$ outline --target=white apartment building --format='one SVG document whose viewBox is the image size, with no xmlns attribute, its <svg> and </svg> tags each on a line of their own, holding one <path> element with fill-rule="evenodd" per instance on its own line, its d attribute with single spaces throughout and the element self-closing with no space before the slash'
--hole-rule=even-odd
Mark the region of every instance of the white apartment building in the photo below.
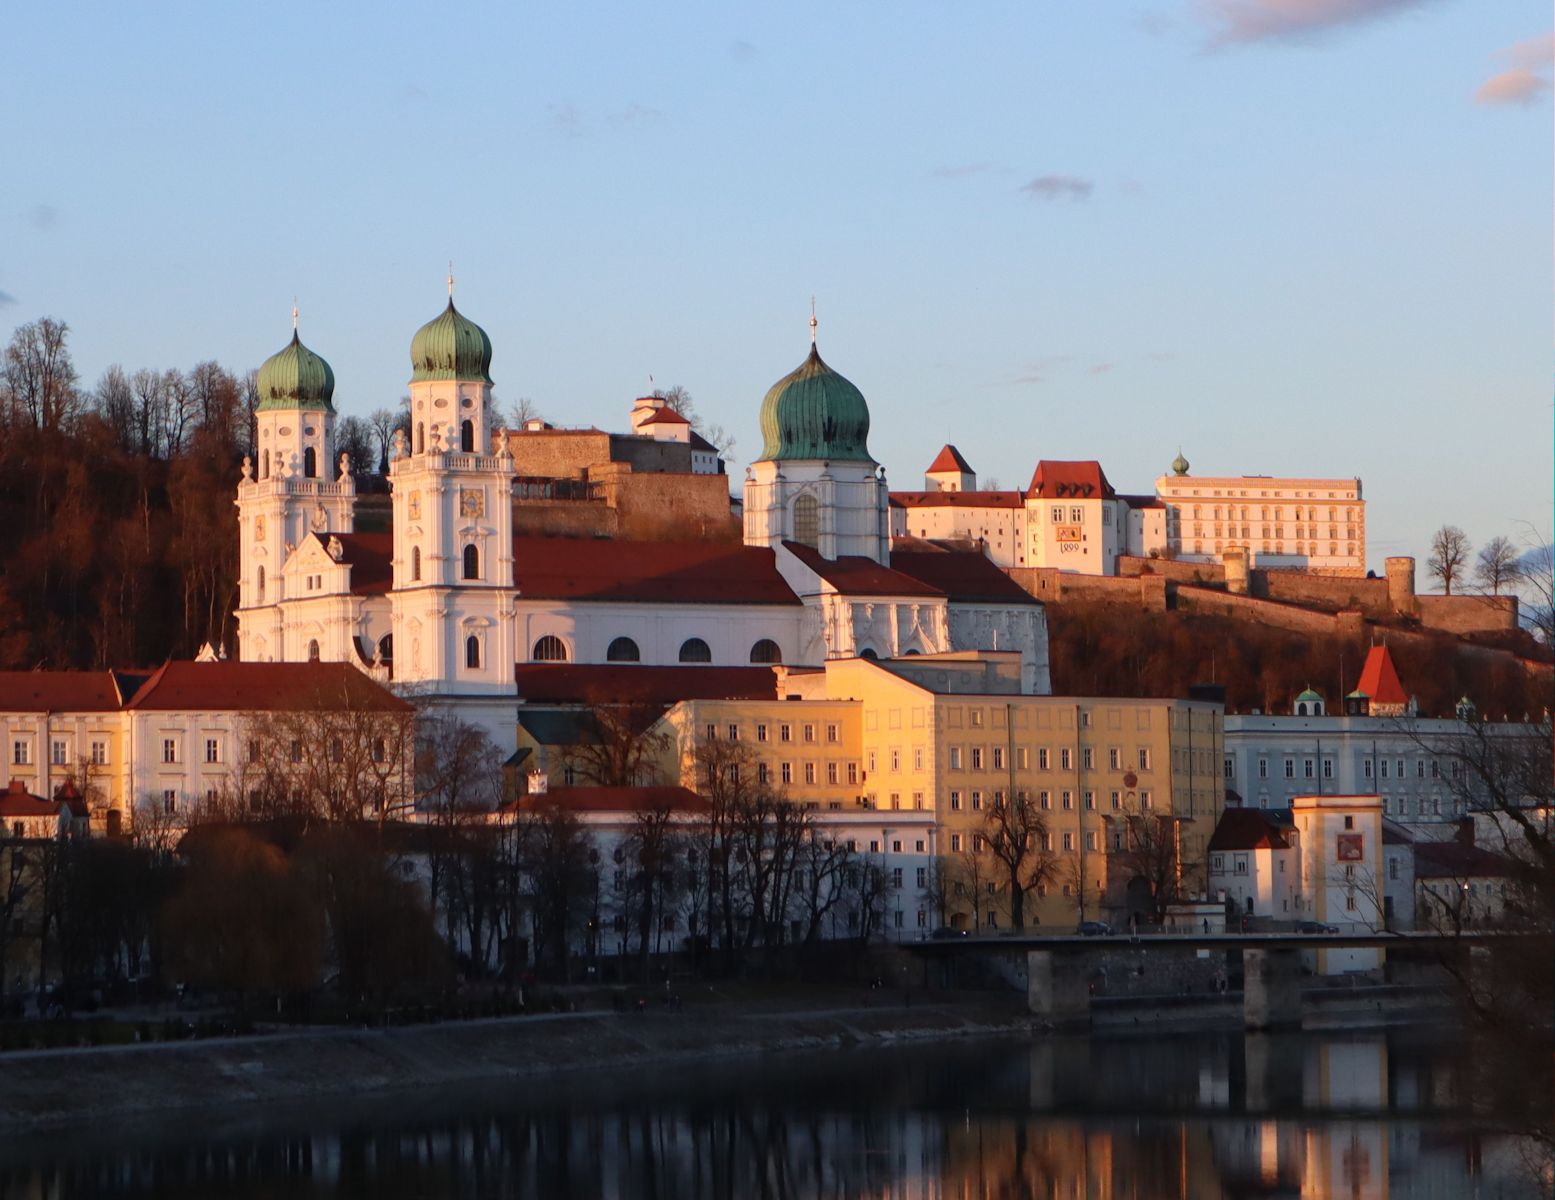
<svg viewBox="0 0 1555 1200">
<path fill-rule="evenodd" d="M 1250 568 L 1300 570 L 1318 574 L 1363 577 L 1366 571 L 1365 508 L 1360 478 L 1278 478 L 1267 476 L 1190 476 L 1188 462 L 1179 453 L 1171 473 L 1157 478 L 1155 491 L 1166 509 L 1165 548 L 1171 557 L 1187 561 L 1218 562 L 1227 549 L 1244 548 Z"/>
</svg>

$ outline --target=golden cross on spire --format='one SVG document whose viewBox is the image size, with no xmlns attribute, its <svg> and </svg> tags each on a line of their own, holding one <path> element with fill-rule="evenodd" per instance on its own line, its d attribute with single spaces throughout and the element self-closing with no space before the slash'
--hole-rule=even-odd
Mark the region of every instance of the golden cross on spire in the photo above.
<svg viewBox="0 0 1555 1200">
<path fill-rule="evenodd" d="M 447 280 L 448 291 L 450 302 L 453 298 L 454 288 L 454 278 L 452 261 L 450 259 Z"/>
<path fill-rule="evenodd" d="M 299 312 L 296 298 L 294 295 L 294 301 L 291 312 L 294 333 L 298 330 L 299 320 Z"/>
<path fill-rule="evenodd" d="M 817 341 L 817 331 L 818 323 L 816 315 L 816 306 L 815 297 L 812 293 L 812 301 L 811 306 L 812 310 L 809 324 L 812 342 L 813 347 Z"/>
</svg>

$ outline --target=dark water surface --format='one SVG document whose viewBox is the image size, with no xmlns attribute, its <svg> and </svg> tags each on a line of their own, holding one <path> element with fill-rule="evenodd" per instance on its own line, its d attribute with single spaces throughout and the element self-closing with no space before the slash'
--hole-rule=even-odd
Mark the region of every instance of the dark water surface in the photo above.
<svg viewBox="0 0 1555 1200">
<path fill-rule="evenodd" d="M 1506 1134 L 1485 1098 L 1468 1094 L 1467 1050 L 1435 1035 L 1394 1032 L 1370 1034 L 1225 1035 L 961 1041 L 612 1073 L 608 1063 L 586 1077 L 413 1093 L 283 1109 L 182 1112 L 141 1122 L 0 1140 L 0 1198 L 153 1197 L 182 1198 L 535 1197 L 543 1200 L 801 1198 L 1133 1200 L 1217 1200 L 1233 1197 L 1522 1200 L 1546 1195 L 1550 1180 L 1536 1142 Z"/>
</svg>

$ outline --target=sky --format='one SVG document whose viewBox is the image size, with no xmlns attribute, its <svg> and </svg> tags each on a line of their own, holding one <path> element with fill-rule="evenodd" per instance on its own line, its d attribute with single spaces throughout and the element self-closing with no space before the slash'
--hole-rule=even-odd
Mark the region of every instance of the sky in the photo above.
<svg viewBox="0 0 1555 1200">
<path fill-rule="evenodd" d="M 766 389 L 805 357 L 814 295 L 822 355 L 863 390 L 872 411 L 871 449 L 896 489 L 915 488 L 942 443 L 954 441 L 985 480 L 1025 487 L 1038 458 L 1097 458 L 1118 490 L 1148 492 L 1181 446 L 1196 472 L 1363 478 L 1371 558 L 1426 551 L 1431 530 L 1452 521 L 1475 541 L 1552 527 L 1551 14 L 1547 0 L 1164 0 L 607 4 L 29 4 L 9 13 L 0 54 L 0 115 L 9 163 L 0 181 L 0 332 L 47 314 L 66 320 L 85 385 L 109 366 L 251 369 L 288 341 L 294 296 L 304 341 L 334 365 L 339 411 L 362 416 L 405 393 L 410 336 L 444 306 L 450 260 L 459 307 L 491 334 L 498 401 L 529 397 L 552 423 L 625 429 L 631 400 L 655 383 L 688 388 L 701 414 L 735 434 L 734 482 L 761 448 L 756 416 Z"/>
</svg>

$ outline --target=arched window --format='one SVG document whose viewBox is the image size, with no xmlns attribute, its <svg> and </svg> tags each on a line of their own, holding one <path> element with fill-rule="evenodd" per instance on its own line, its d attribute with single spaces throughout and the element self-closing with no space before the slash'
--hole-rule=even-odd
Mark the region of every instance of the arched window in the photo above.
<svg viewBox="0 0 1555 1200">
<path fill-rule="evenodd" d="M 412 581 L 419 581 L 421 578 L 421 555 L 419 546 L 413 546 L 411 552 L 411 563 L 410 576 Z"/>
<path fill-rule="evenodd" d="M 479 669 L 481 665 L 481 651 L 479 638 L 473 634 L 466 637 L 465 650 L 465 660 L 467 669 Z"/>
<path fill-rule="evenodd" d="M 385 665 L 393 662 L 393 649 L 392 634 L 386 634 L 377 642 L 377 658 Z"/>
<path fill-rule="evenodd" d="M 461 451 L 465 453 L 473 453 L 475 449 L 475 441 L 474 426 L 472 420 L 466 419 L 461 423 L 460 432 L 460 443 Z"/>
<path fill-rule="evenodd" d="M 423 453 L 425 449 L 425 432 L 424 423 L 418 422 L 416 426 L 415 435 L 415 443 L 414 452 L 418 454 Z"/>
<path fill-rule="evenodd" d="M 467 580 L 476 580 L 480 579 L 479 560 L 479 549 L 472 543 L 465 546 L 463 552 L 463 578 Z"/>
<path fill-rule="evenodd" d="M 815 497 L 807 493 L 800 496 L 795 500 L 793 507 L 793 541 L 811 548 L 818 548 L 819 532 L 818 503 Z"/>
<path fill-rule="evenodd" d="M 262 564 L 258 566 L 257 581 L 258 599 L 262 602 L 264 599 L 266 582 L 265 569 Z"/>
<path fill-rule="evenodd" d="M 546 635 L 536 641 L 533 648 L 532 659 L 538 662 L 568 662 L 568 654 L 566 645 L 560 638 L 552 635 Z"/>
<path fill-rule="evenodd" d="M 710 663 L 712 659 L 710 649 L 705 641 L 699 638 L 694 637 L 686 640 L 682 645 L 679 652 L 679 661 L 683 663 Z"/>
<path fill-rule="evenodd" d="M 607 649 L 606 658 L 608 662 L 640 662 L 640 657 L 639 647 L 631 637 L 620 636 L 612 640 Z"/>
<path fill-rule="evenodd" d="M 303 471 L 305 478 L 315 478 L 317 473 L 317 455 L 314 447 L 309 446 L 304 450 Z"/>
<path fill-rule="evenodd" d="M 876 651 L 867 647 L 860 651 L 859 658 L 872 661 L 878 661 L 878 655 Z"/>
<path fill-rule="evenodd" d="M 750 654 L 750 662 L 760 664 L 776 664 L 782 662 L 781 650 L 777 643 L 771 639 L 761 639 L 753 645 Z"/>
<path fill-rule="evenodd" d="M 261 455 L 261 469 L 260 478 L 268 478 L 270 473 L 270 451 L 264 450 Z"/>
<path fill-rule="evenodd" d="M 307 658 L 309 662 L 315 662 L 320 661 L 321 654 L 319 642 L 315 639 L 311 639 L 308 644 L 307 653 Z"/>
</svg>

